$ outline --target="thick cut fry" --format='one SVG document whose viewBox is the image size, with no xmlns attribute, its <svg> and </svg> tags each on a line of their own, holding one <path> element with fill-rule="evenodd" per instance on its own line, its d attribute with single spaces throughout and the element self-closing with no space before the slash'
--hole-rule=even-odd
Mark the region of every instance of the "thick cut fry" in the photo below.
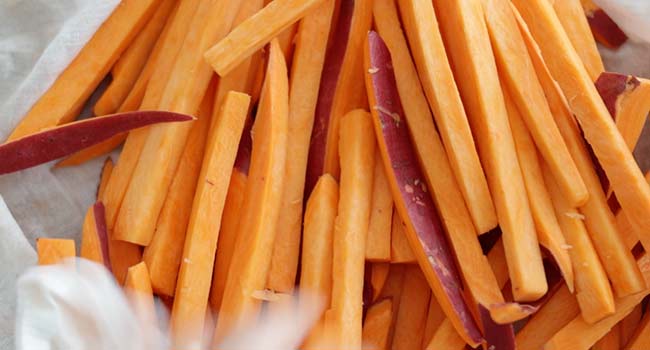
<svg viewBox="0 0 650 350">
<path fill-rule="evenodd" d="M 593 165 L 591 156 L 585 144 L 578 126 L 557 84 L 550 74 L 534 40 L 522 18 L 514 10 L 530 55 L 558 126 L 573 158 L 589 191 L 589 199 L 579 210 L 586 217 L 584 222 L 617 296 L 622 296 L 641 291 L 646 287 L 631 252 L 625 246 L 619 233 L 612 213 Z"/>
<path fill-rule="evenodd" d="M 526 191 L 516 153 L 499 79 L 480 0 L 447 1 L 438 0 L 434 2 L 437 12 L 446 14 L 440 19 L 442 33 L 455 69 L 455 75 L 477 143 L 495 205 L 502 233 L 514 298 L 518 301 L 531 301 L 536 300 L 546 293 L 548 287 L 546 281 L 533 220 L 527 198 Z"/>
<path fill-rule="evenodd" d="M 165 128 L 151 128 L 141 153 L 122 204 L 115 227 L 114 234 L 117 239 L 141 245 L 149 245 L 155 229 L 155 224 L 164 203 L 165 196 L 168 190 L 181 157 L 190 129 L 189 125 Z M 188 34 L 179 53 L 159 104 L 158 109 L 177 111 L 185 111 L 190 114 L 196 113 L 213 74 L 208 64 L 202 59 L 201 54 L 211 42 L 221 39 L 228 32 L 241 3 L 237 1 L 218 1 L 216 2 L 202 2 L 197 12 L 198 18 Z M 221 19 L 216 22 L 214 18 Z"/>
<path fill-rule="evenodd" d="M 9 141 L 14 140 L 38 131 L 72 121 L 80 111 L 83 105 L 110 69 L 115 62 L 151 16 L 160 0 L 128 0 L 120 3 L 110 16 L 100 27 L 67 68 L 60 74 L 55 82 L 39 99 L 16 127 L 9 137 Z"/>
<path fill-rule="evenodd" d="M 437 21 L 434 9 L 431 3 L 423 0 L 400 0 L 399 4 L 405 28 L 419 73 L 419 77 L 408 54 L 409 50 L 400 30 L 396 10 L 392 0 L 375 1 L 375 21 L 379 32 L 391 52 L 392 59 L 395 63 L 396 80 L 416 146 L 426 172 L 430 172 L 430 166 L 424 161 L 433 147 L 425 142 L 435 139 L 435 127 L 431 122 L 434 117 L 453 172 L 478 234 L 487 232 L 497 225 L 497 217 L 484 173 L 479 159 L 466 115 L 445 50 L 441 35 L 437 26 Z M 419 78 L 433 113 L 432 117 L 421 90 Z"/>
<path fill-rule="evenodd" d="M 362 349 L 362 314 L 365 252 L 365 243 L 370 217 L 372 202 L 373 173 L 375 157 L 375 138 L 372 127 L 372 116 L 363 110 L 352 110 L 341 119 L 340 130 L 340 153 L 341 167 L 340 197 L 334 233 L 334 242 L 332 268 L 332 276 L 336 276 L 332 284 L 332 312 L 338 348 L 352 349 Z"/>
<path fill-rule="evenodd" d="M 90 260 L 103 265 L 110 271 L 111 265 L 108 248 L 108 235 L 106 226 L 104 206 L 101 202 L 97 202 L 87 210 L 82 229 L 82 239 L 80 251 L 80 257 Z"/>
<path fill-rule="evenodd" d="M 542 54 L 552 75 L 556 79 L 580 125 L 586 139 L 590 144 L 612 187 L 621 206 L 632 223 L 638 230 L 642 244 L 650 248 L 650 189 L 624 140 L 608 112 L 593 83 L 572 46 L 557 17 L 547 0 L 514 0 L 513 4 L 517 7 L 541 49 Z"/>
<path fill-rule="evenodd" d="M 569 289 L 573 292 L 574 275 L 570 257 L 566 247 L 566 241 L 555 214 L 552 201 L 545 184 L 537 149 L 530 134 L 509 93 L 504 89 L 504 95 L 518 158 L 527 192 L 532 214 L 540 244 L 550 251 L 562 274 Z"/>
<path fill-rule="evenodd" d="M 614 312 L 614 298 L 604 269 L 589 238 L 584 224 L 580 218 L 580 214 L 575 210 L 561 194 L 557 185 L 546 167 L 543 172 L 545 182 L 554 205 L 556 216 L 569 245 L 567 246 L 575 272 L 576 297 L 581 310 L 582 316 L 588 323 L 593 323 Z"/>
<path fill-rule="evenodd" d="M 112 81 L 94 105 L 94 114 L 98 116 L 115 113 L 124 101 L 140 74 L 147 61 L 152 50 L 165 25 L 167 18 L 170 14 L 175 6 L 176 0 L 160 0 L 154 13 L 151 18 L 133 40 L 132 42 L 115 63 L 112 70 Z"/>
<path fill-rule="evenodd" d="M 38 265 L 50 265 L 60 263 L 62 260 L 76 256 L 74 240 L 64 239 L 60 239 L 40 238 L 36 240 L 37 247 L 38 261 Z"/>
<path fill-rule="evenodd" d="M 389 275 L 390 269 L 390 263 L 386 262 L 377 262 L 371 264 L 370 273 L 370 281 L 372 289 L 372 300 L 373 302 L 377 300 L 385 285 Z"/>
<path fill-rule="evenodd" d="M 603 9 L 599 7 L 591 0 L 581 0 L 582 6 L 592 32 L 596 40 L 610 49 L 617 49 L 625 43 L 628 39 L 627 35 L 623 31 Z"/>
<path fill-rule="evenodd" d="M 391 299 L 384 299 L 370 306 L 365 317 L 363 328 L 363 349 L 372 350 L 384 350 L 389 348 L 388 339 L 391 325 L 391 321 L 393 317 L 392 312 L 392 303 Z"/>
<path fill-rule="evenodd" d="M 262 10 L 233 29 L 225 38 L 221 39 L 211 48 L 205 52 L 205 58 L 219 75 L 223 76 L 227 74 L 246 58 L 265 45 L 284 30 L 302 18 L 324 0 L 276 0 L 271 2 Z"/>
<path fill-rule="evenodd" d="M 449 320 L 445 320 L 436 331 L 428 344 L 425 349 L 428 350 L 436 350 L 440 349 L 451 350 L 460 350 L 465 349 L 466 344 L 461 337 L 459 337 L 453 326 Z"/>
<path fill-rule="evenodd" d="M 150 281 L 149 273 L 145 262 L 141 262 L 129 268 L 127 272 L 124 288 L 125 288 L 131 304 L 143 327 L 151 326 L 155 326 L 157 321 L 154 303 L 152 287 Z"/>
<path fill-rule="evenodd" d="M 193 203 L 182 256 L 173 308 L 170 319 L 174 343 L 180 348 L 187 348 L 195 339 L 199 339 L 203 328 L 205 310 L 208 300 L 213 265 L 222 214 L 231 172 L 224 172 L 223 169 L 232 169 L 250 101 L 250 96 L 232 91 L 227 96 L 218 119 L 212 139 L 208 141 Z"/>
<path fill-rule="evenodd" d="M 390 262 L 396 264 L 404 263 L 405 264 L 414 264 L 418 262 L 410 246 L 405 232 L 406 228 L 404 223 L 399 216 L 399 215 L 395 209 L 392 216 L 392 221 L 390 237 Z"/>
<path fill-rule="evenodd" d="M 217 345 L 226 334 L 237 331 L 256 318 L 260 307 L 260 301 L 254 298 L 252 294 L 264 289 L 267 280 L 282 195 L 284 175 L 283 171 L 287 155 L 286 146 L 288 135 L 288 78 L 283 56 L 276 40 L 271 43 L 267 71 L 253 131 L 254 136 L 250 167 L 233 256 L 230 266 L 214 337 L 213 346 Z"/>
<path fill-rule="evenodd" d="M 580 57 L 580 58 L 593 82 L 605 71 L 604 65 L 592 33 L 580 0 L 553 0 L 551 2 L 560 21 L 574 48 Z"/>
<path fill-rule="evenodd" d="M 393 210 L 393 203 L 392 196 L 381 158 L 378 152 L 375 156 L 375 164 L 373 185 L 372 208 L 366 243 L 366 260 L 377 262 L 380 261 L 391 261 L 392 238 L 391 238 Z"/>
<path fill-rule="evenodd" d="M 178 169 L 175 174 L 156 225 L 156 231 L 150 244 L 144 249 L 143 260 L 147 263 L 153 289 L 158 294 L 170 296 L 174 295 L 184 243 L 190 217 L 198 179 L 203 159 L 207 136 L 211 122 L 215 80 L 211 88 L 208 89 L 198 112 L 198 121 L 192 125 L 188 139 L 182 154 Z"/>
<path fill-rule="evenodd" d="M 484 13 L 504 91 L 507 89 L 512 102 L 516 107 L 521 118 L 525 123 L 542 157 L 549 166 L 565 196 L 572 205 L 577 207 L 585 203 L 588 198 L 588 192 L 554 120 L 531 61 L 530 57 L 527 53 L 525 43 L 519 29 L 508 0 L 483 0 Z"/>
<path fill-rule="evenodd" d="M 371 26 L 372 18 L 372 5 L 370 0 L 355 0 L 342 2 L 339 8 L 338 21 L 335 25 L 334 35 L 331 41 L 332 45 L 327 54 L 320 83 L 318 101 L 316 107 L 310 143 L 305 184 L 305 195 L 310 193 L 318 178 L 325 173 L 329 173 L 338 179 L 339 169 L 339 154 L 338 150 L 339 136 L 339 121 L 347 113 L 355 108 L 366 108 L 367 100 L 363 86 L 363 56 L 359 48 L 362 47 L 364 38 Z"/>
<path fill-rule="evenodd" d="M 397 350 L 402 349 L 418 349 L 422 343 L 422 339 L 427 317 L 427 309 L 431 295 L 431 290 L 428 285 L 427 281 L 418 266 L 410 266 L 406 269 L 399 310 L 396 319 L 392 348 Z"/>
<path fill-rule="evenodd" d="M 428 310 L 427 317 L 422 337 L 422 341 L 421 348 L 425 348 L 430 342 L 439 326 L 442 324 L 445 319 L 445 315 L 437 301 L 435 297 L 431 296 Z"/>
<path fill-rule="evenodd" d="M 101 173 L 96 197 L 98 201 L 103 201 L 104 196 L 107 184 L 114 168 L 114 164 L 111 157 L 108 157 L 104 162 Z"/>
<path fill-rule="evenodd" d="M 314 115 L 325 57 L 328 36 L 335 4 L 335 0 L 327 0 L 301 21 L 298 31 L 289 90 L 289 133 L 292 137 L 288 139 L 287 154 L 291 155 L 285 166 L 285 182 L 283 199 L 269 275 L 268 289 L 290 293 L 295 283 L 300 250 L 301 223 L 306 171 L 310 139 L 314 121 Z"/>
</svg>

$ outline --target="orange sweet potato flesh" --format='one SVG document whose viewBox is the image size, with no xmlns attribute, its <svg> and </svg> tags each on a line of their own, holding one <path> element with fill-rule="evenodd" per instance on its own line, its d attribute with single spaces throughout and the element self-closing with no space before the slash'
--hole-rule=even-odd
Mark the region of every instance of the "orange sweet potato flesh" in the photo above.
<svg viewBox="0 0 650 350">
<path fill-rule="evenodd" d="M 468 112 L 468 118 L 477 142 L 479 154 L 487 176 L 503 235 L 503 239 L 514 297 L 515 301 L 532 301 L 538 299 L 545 294 L 548 288 L 544 273 L 540 251 L 525 187 L 509 123 L 503 95 L 499 82 L 497 67 L 482 9 L 481 0 L 438 1 L 433 1 L 437 12 L 446 14 L 440 20 L 441 30 L 450 56 L 461 95 Z"/>
<path fill-rule="evenodd" d="M 618 345 L 620 347 L 624 347 L 630 342 L 641 322 L 643 314 L 643 306 L 644 305 L 640 304 L 635 307 L 633 311 L 621 321 L 618 325 L 618 330 L 620 334 L 620 341 Z"/>
<path fill-rule="evenodd" d="M 338 179 L 339 169 L 339 156 L 338 152 L 339 136 L 338 126 L 340 120 L 346 113 L 355 108 L 365 108 L 367 101 L 364 94 L 362 73 L 363 59 L 361 48 L 366 34 L 370 28 L 372 20 L 372 5 L 370 0 L 355 0 L 342 2 L 339 11 L 338 20 L 335 26 L 331 47 L 328 51 L 325 59 L 319 91 L 310 143 L 305 184 L 305 195 L 309 195 L 318 178 L 325 173 L 329 173 Z"/>
<path fill-rule="evenodd" d="M 260 301 L 251 296 L 252 292 L 263 290 L 266 284 L 282 197 L 284 176 L 283 171 L 287 155 L 286 148 L 288 133 L 288 77 L 283 55 L 276 40 L 271 42 L 267 71 L 253 131 L 254 135 L 248 180 L 242 205 L 240 222 L 237 233 L 237 239 L 229 271 L 214 337 L 213 347 L 227 334 L 240 329 L 257 316 L 260 308 Z"/>
<path fill-rule="evenodd" d="M 620 323 L 615 325 L 612 329 L 593 345 L 592 350 L 620 350 L 621 346 L 621 342 Z"/>
<path fill-rule="evenodd" d="M 342 117 L 340 125 L 340 142 L 339 146 L 341 166 L 340 195 L 334 235 L 332 270 L 332 276 L 337 276 L 332 282 L 332 314 L 338 347 L 348 349 L 362 349 L 362 315 L 365 249 L 365 243 L 370 217 L 372 202 L 373 173 L 375 157 L 375 137 L 372 127 L 372 118 L 368 112 L 361 110 L 354 110 Z"/>
<path fill-rule="evenodd" d="M 433 337 L 425 348 L 427 350 L 447 349 L 450 350 L 460 350 L 465 349 L 466 344 L 458 335 L 452 325 L 448 320 L 445 320 L 436 331 Z"/>
<path fill-rule="evenodd" d="M 369 308 L 364 320 L 363 329 L 363 349 L 376 350 L 388 349 L 390 347 L 390 343 L 388 343 L 391 325 L 391 321 L 393 317 L 392 312 L 392 303 L 391 299 L 384 299 L 374 304 Z"/>
<path fill-rule="evenodd" d="M 36 242 L 37 246 L 38 261 L 38 265 L 50 265 L 60 263 L 64 259 L 76 256 L 74 240 L 62 239 L 39 238 Z"/>
<path fill-rule="evenodd" d="M 375 262 L 391 260 L 391 236 L 393 209 L 393 201 L 388 182 L 380 155 L 376 153 L 375 161 L 372 202 L 372 208 L 366 243 L 366 260 Z"/>
<path fill-rule="evenodd" d="M 406 268 L 403 290 L 401 296 L 400 307 L 397 315 L 393 340 L 392 348 L 403 349 L 418 349 L 421 344 L 427 317 L 428 306 L 431 295 L 431 291 L 425 278 L 417 264 Z"/>
<path fill-rule="evenodd" d="M 640 233 L 641 241 L 650 246 L 648 234 L 650 230 L 650 189 L 623 138 L 617 128 L 593 83 L 572 46 L 550 4 L 545 0 L 514 0 L 513 2 L 528 25 L 532 36 L 540 46 L 541 52 L 553 77 L 556 79 L 580 125 L 586 139 L 590 144 L 612 187 L 621 206 Z"/>
<path fill-rule="evenodd" d="M 301 222 L 309 145 L 314 121 L 314 117 L 327 45 L 335 2 L 334 0 L 326 0 L 301 21 L 296 36 L 296 43 L 289 89 L 289 132 L 292 137 L 288 140 L 287 153 L 291 155 L 285 166 L 285 183 L 283 199 L 277 230 L 276 238 L 267 287 L 272 290 L 290 293 L 295 283 L 300 250 Z"/>
<path fill-rule="evenodd" d="M 394 264 L 390 264 L 389 273 L 383 288 L 378 298 L 380 301 L 389 297 L 392 301 L 392 312 L 393 316 L 391 324 L 388 343 L 392 344 L 394 330 L 394 326 L 396 319 L 395 315 L 398 313 L 402 290 L 404 284 L 403 282 L 405 273 L 406 265 Z"/>
<path fill-rule="evenodd" d="M 84 221 L 82 228 L 82 233 L 80 253 L 80 257 L 90 260 L 103 265 L 110 271 L 111 265 L 109 253 L 108 240 L 109 240 L 106 225 L 104 207 L 102 203 L 98 201 L 88 209 Z"/>
<path fill-rule="evenodd" d="M 392 216 L 392 221 L 390 237 L 390 262 L 394 264 L 404 263 L 407 264 L 414 264 L 418 262 L 410 246 L 405 232 L 406 228 L 404 223 L 399 216 L 399 215 L 395 209 Z"/>
<path fill-rule="evenodd" d="M 628 350 L 643 349 L 650 347 L 650 314 L 645 313 L 636 330 L 629 342 L 628 341 L 624 349 Z"/>
<path fill-rule="evenodd" d="M 98 201 L 103 201 L 106 188 L 111 175 L 114 168 L 114 163 L 111 157 L 107 157 L 103 164 L 96 196 Z"/>
<path fill-rule="evenodd" d="M 377 301 L 377 300 L 385 285 L 390 271 L 390 263 L 386 262 L 377 262 L 371 264 L 370 273 L 370 281 L 372 289 L 372 302 Z"/>
<path fill-rule="evenodd" d="M 170 296 L 174 295 L 187 227 L 190 219 L 191 210 L 205 148 L 207 136 L 211 123 L 213 99 L 215 94 L 216 79 L 208 90 L 198 112 L 198 121 L 193 124 L 178 167 L 156 225 L 156 232 L 149 246 L 144 249 L 143 259 L 147 264 L 152 286 L 156 293 Z"/>
<path fill-rule="evenodd" d="M 88 98 L 96 88 L 115 62 L 151 16 L 160 0 L 128 0 L 122 2 L 96 32 L 71 63 L 58 77 L 51 87 L 39 99 L 12 132 L 8 140 L 11 141 L 39 131 L 72 121 Z"/>
<path fill-rule="evenodd" d="M 128 268 L 124 287 L 130 302 L 137 316 L 144 327 L 153 325 L 155 326 L 157 321 L 153 296 L 153 292 L 146 263 L 142 262 Z"/>
<path fill-rule="evenodd" d="M 226 96 L 211 139 L 207 143 L 195 194 L 184 245 L 170 322 L 174 344 L 180 348 L 185 348 L 201 335 L 209 294 L 215 255 L 222 214 L 231 174 L 222 169 L 231 169 L 235 161 L 238 146 L 244 126 L 250 102 L 250 96 L 232 91 Z"/>
<path fill-rule="evenodd" d="M 462 101 L 458 91 L 437 23 L 436 15 L 431 2 L 420 0 L 398 1 L 405 28 L 418 72 L 408 54 L 409 49 L 401 32 L 397 11 L 392 1 L 381 0 L 374 3 L 375 9 L 374 13 L 377 29 L 389 48 L 395 67 L 396 79 L 405 110 L 420 159 L 427 176 L 432 176 L 433 167 L 427 160 L 429 153 L 438 154 L 437 150 L 432 152 L 431 149 L 442 149 L 431 135 L 435 135 L 436 130 L 431 120 L 435 119 L 452 171 L 470 214 L 476 230 L 479 234 L 487 232 L 497 225 L 497 217 L 484 173 L 480 162 Z M 427 105 L 427 98 L 432 110 Z"/>
</svg>

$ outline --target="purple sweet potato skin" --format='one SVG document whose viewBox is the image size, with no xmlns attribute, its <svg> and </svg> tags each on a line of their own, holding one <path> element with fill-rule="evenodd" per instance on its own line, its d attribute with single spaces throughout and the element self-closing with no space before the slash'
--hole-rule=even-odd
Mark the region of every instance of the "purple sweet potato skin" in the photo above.
<svg viewBox="0 0 650 350">
<path fill-rule="evenodd" d="M 593 32 L 601 33 L 601 35 L 607 42 L 606 46 L 616 49 L 623 45 L 628 40 L 627 36 L 603 9 L 599 9 L 586 16 Z"/>
<path fill-rule="evenodd" d="M 462 283 L 451 248 L 448 243 L 431 196 L 427 191 L 416 153 L 412 144 L 397 89 L 389 51 L 380 36 L 372 30 L 368 36 L 368 48 L 370 66 L 367 73 L 367 84 L 368 94 L 376 105 L 372 106 L 375 129 L 379 143 L 384 145 L 381 149 L 387 174 L 393 183 L 392 189 L 394 198 L 403 200 L 406 212 L 400 212 L 400 216 L 408 219 L 407 225 L 411 225 L 419 238 L 419 242 L 410 242 L 415 251 L 421 250 L 427 258 L 427 262 L 419 261 L 423 270 L 433 271 L 437 279 L 428 283 L 441 286 L 433 289 L 439 300 L 448 299 L 470 338 L 477 343 L 482 342 L 482 336 L 472 316 L 470 309 L 463 296 Z"/>
<path fill-rule="evenodd" d="M 152 124 L 167 122 L 180 122 L 194 120 L 191 116 L 176 113 L 157 111 L 136 111 L 88 119 L 60 126 L 40 132 L 0 145 L 0 175 L 25 169 L 63 157 L 103 141 L 115 135 Z"/>
<path fill-rule="evenodd" d="M 108 270 L 112 272 L 108 243 L 108 235 L 105 216 L 105 207 L 101 201 L 97 201 L 93 206 L 93 214 L 94 214 L 96 230 L 100 244 L 103 260 L 104 265 Z"/>
<path fill-rule="evenodd" d="M 314 119 L 314 123 L 311 137 L 305 183 L 305 197 L 307 198 L 321 175 L 323 175 L 330 121 L 331 112 L 338 80 L 345 55 L 346 50 L 352 23 L 355 0 L 346 0 L 341 2 L 338 20 L 333 38 L 333 43 L 326 55 L 322 73 Z"/>
<path fill-rule="evenodd" d="M 617 114 L 616 106 L 619 96 L 628 90 L 632 90 L 640 85 L 640 81 L 634 76 L 629 76 L 617 73 L 603 72 L 599 77 L 595 83 L 596 87 L 608 110 L 613 118 L 616 118 L 616 112 Z"/>
<path fill-rule="evenodd" d="M 484 331 L 486 341 L 489 349 L 510 350 L 516 349 L 515 338 L 512 325 L 499 325 L 493 321 L 488 310 L 483 305 L 479 305 L 479 312 Z"/>
</svg>

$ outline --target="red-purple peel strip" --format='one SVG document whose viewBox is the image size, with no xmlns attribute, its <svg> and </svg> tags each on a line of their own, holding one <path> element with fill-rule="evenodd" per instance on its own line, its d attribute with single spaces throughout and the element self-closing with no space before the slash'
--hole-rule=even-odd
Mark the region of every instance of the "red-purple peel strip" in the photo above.
<svg viewBox="0 0 650 350">
<path fill-rule="evenodd" d="M 66 156 L 110 138 L 115 135 L 135 129 L 157 123 L 191 121 L 193 117 L 182 114 L 158 111 L 137 111 L 92 118 L 60 126 L 29 135 L 13 141 L 0 145 L 0 175 L 22 170 Z"/>
<path fill-rule="evenodd" d="M 417 160 L 418 158 L 411 141 L 396 85 L 390 54 L 384 42 L 376 32 L 370 31 L 368 37 L 368 45 L 370 66 L 368 73 L 368 93 L 375 104 L 372 108 L 375 129 L 379 142 L 386 144 L 381 149 L 388 176 L 396 186 L 399 193 L 395 193 L 395 186 L 393 186 L 393 195 L 396 201 L 403 200 L 406 213 L 399 213 L 415 231 L 419 239 L 419 246 L 413 248 L 423 252 L 428 261 L 418 261 L 424 271 L 432 271 L 436 279 L 428 283 L 439 285 L 439 288 L 432 288 L 439 300 L 447 299 L 471 340 L 478 344 L 482 342 L 483 338 L 473 318 L 470 309 L 463 296 L 461 277 L 455 264 L 455 259 L 447 241 L 432 199 L 425 186 L 424 179 Z"/>
<path fill-rule="evenodd" d="M 628 90 L 632 90 L 640 85 L 641 83 L 636 77 L 620 74 L 618 73 L 604 72 L 599 77 L 595 83 L 595 85 L 600 95 L 608 109 L 613 119 L 616 118 L 616 107 L 618 98 Z"/>
<path fill-rule="evenodd" d="M 587 15 L 588 21 L 594 32 L 603 33 L 608 33 L 601 35 L 601 38 L 606 41 L 606 46 L 610 46 L 611 48 L 616 49 L 623 45 L 628 39 L 627 35 L 620 28 L 605 11 L 601 9 L 597 9 L 592 13 Z"/>
<path fill-rule="evenodd" d="M 95 220 L 95 225 L 102 254 L 103 261 L 104 265 L 108 270 L 112 272 L 108 245 L 109 241 L 105 217 L 105 207 L 101 201 L 97 201 L 93 206 L 93 212 Z"/>
</svg>

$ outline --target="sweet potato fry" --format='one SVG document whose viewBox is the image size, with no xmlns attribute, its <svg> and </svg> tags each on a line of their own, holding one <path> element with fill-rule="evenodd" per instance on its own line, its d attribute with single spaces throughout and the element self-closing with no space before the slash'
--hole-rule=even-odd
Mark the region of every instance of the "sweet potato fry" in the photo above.
<svg viewBox="0 0 650 350">
<path fill-rule="evenodd" d="M 650 313 L 646 312 L 629 342 L 622 348 L 629 350 L 646 349 L 650 347 Z"/>
<path fill-rule="evenodd" d="M 192 121 L 192 117 L 177 113 L 150 111 L 143 111 L 117 114 L 83 120 L 56 127 L 25 136 L 0 145 L 0 157 L 3 161 L 0 165 L 0 174 L 5 174 L 29 168 L 65 156 L 109 138 L 114 135 L 138 128 L 157 123 Z"/>
<path fill-rule="evenodd" d="M 592 32 L 597 41 L 611 49 L 617 49 L 621 46 L 628 40 L 627 36 L 621 29 L 603 9 L 599 7 L 591 0 L 581 0 L 582 6 Z"/>
<path fill-rule="evenodd" d="M 185 348 L 195 340 L 200 338 L 203 327 L 205 312 L 208 301 L 213 266 L 222 214 L 231 172 L 224 172 L 223 169 L 231 169 L 234 163 L 237 150 L 250 102 L 250 96 L 232 91 L 226 97 L 212 137 L 207 144 L 195 194 L 178 276 L 174 305 L 170 320 L 174 343 L 180 348 Z"/>
<path fill-rule="evenodd" d="M 271 44 L 267 71 L 253 131 L 254 136 L 250 168 L 241 213 L 236 242 L 222 301 L 213 343 L 217 344 L 226 334 L 240 329 L 256 318 L 260 307 L 260 301 L 252 297 L 253 293 L 264 289 L 267 280 L 282 195 L 284 175 L 283 171 L 286 159 L 286 146 L 288 135 L 288 82 L 286 66 L 277 41 L 273 40 Z"/>
<path fill-rule="evenodd" d="M 114 168 L 114 164 L 111 157 L 107 157 L 103 165 L 101 173 L 96 197 L 99 202 L 103 200 L 107 184 Z"/>
<path fill-rule="evenodd" d="M 382 300 L 389 297 L 392 301 L 392 313 L 393 317 L 391 324 L 388 341 L 389 344 L 392 344 L 394 330 L 394 326 L 399 308 L 399 305 L 401 298 L 402 289 L 404 284 L 403 282 L 405 273 L 406 265 L 390 264 L 389 273 L 383 288 L 377 300 Z"/>
<path fill-rule="evenodd" d="M 428 344 L 425 349 L 428 350 L 446 349 L 447 350 L 460 350 L 465 349 L 466 344 L 463 340 L 458 334 L 449 320 L 447 318 L 440 326 L 436 331 L 433 337 Z"/>
<path fill-rule="evenodd" d="M 482 11 L 480 0 L 445 1 L 437 0 L 434 4 L 438 12 L 446 14 L 440 20 L 441 30 L 450 55 L 460 93 L 467 108 L 469 121 L 476 139 L 480 156 L 483 163 L 503 234 L 503 239 L 514 297 L 515 301 L 531 301 L 536 300 L 546 293 L 548 287 L 546 281 L 536 234 L 524 183 L 517 157 L 499 79 L 487 28 Z"/>
<path fill-rule="evenodd" d="M 409 50 L 399 28 L 399 20 L 393 2 L 387 0 L 375 1 L 375 20 L 379 32 L 391 52 L 391 57 L 395 64 L 396 80 L 418 152 L 424 169 L 428 174 L 432 170 L 425 160 L 435 145 L 430 145 L 425 141 L 435 140 L 435 128 L 431 121 L 435 118 L 452 170 L 478 233 L 484 233 L 497 226 L 497 217 L 484 173 L 476 149 L 467 118 L 454 78 L 437 23 L 435 12 L 431 2 L 420 0 L 401 0 L 399 4 L 406 32 L 419 73 L 419 77 L 408 54 Z M 418 80 L 420 80 L 432 111 L 433 117 L 427 106 Z"/>
<path fill-rule="evenodd" d="M 36 240 L 38 259 L 38 265 L 50 265 L 59 263 L 64 259 L 76 256 L 74 240 L 65 239 L 40 238 Z"/>
<path fill-rule="evenodd" d="M 643 304 L 638 304 L 629 315 L 624 318 L 618 325 L 619 330 L 620 334 L 620 341 L 616 349 L 625 348 L 627 344 L 631 341 L 639 326 L 641 322 L 644 310 Z"/>
<path fill-rule="evenodd" d="M 99 84 L 115 62 L 151 16 L 160 0 L 128 0 L 121 3 L 100 27 L 71 63 L 58 77 L 52 86 L 39 99 L 16 127 L 9 137 L 8 141 L 12 141 L 33 133 L 65 123 L 72 121 L 88 98 Z"/>
<path fill-rule="evenodd" d="M 128 269 L 124 287 L 130 302 L 143 327 L 154 325 L 155 326 L 157 321 L 153 296 L 153 292 L 146 263 L 145 262 L 141 262 Z"/>
<path fill-rule="evenodd" d="M 387 281 L 389 275 L 390 269 L 390 263 L 384 262 L 377 262 L 371 264 L 370 271 L 370 280 L 373 294 L 372 299 L 373 302 L 377 300 L 385 285 Z"/>
<path fill-rule="evenodd" d="M 398 264 L 402 263 L 407 264 L 414 264 L 418 262 L 410 246 L 405 232 L 406 228 L 404 223 L 399 216 L 396 210 L 394 210 L 392 217 L 390 248 L 390 262 L 394 264 Z"/>
<path fill-rule="evenodd" d="M 291 73 L 289 92 L 289 134 L 293 136 L 288 140 L 287 153 L 291 155 L 285 166 L 285 186 L 275 243 L 267 287 L 275 291 L 290 292 L 295 283 L 300 252 L 301 222 L 309 145 L 312 132 L 320 82 L 324 63 L 328 36 L 331 25 L 331 20 L 335 4 L 335 0 L 326 0 L 301 21 L 296 38 L 296 45 Z"/>
<path fill-rule="evenodd" d="M 620 323 L 616 325 L 599 340 L 593 345 L 592 350 L 620 350 L 621 348 L 620 341 L 621 343 L 620 325 Z"/>
<path fill-rule="evenodd" d="M 391 238 L 393 210 L 393 201 L 388 182 L 380 155 L 378 152 L 375 156 L 375 164 L 373 185 L 372 208 L 366 243 L 366 260 L 375 262 L 382 261 L 391 261 L 391 256 L 392 240 Z"/>
<path fill-rule="evenodd" d="M 372 350 L 377 350 L 388 349 L 389 345 L 388 341 L 392 317 L 392 303 L 391 299 L 384 299 L 370 306 L 364 320 L 363 329 L 363 349 Z"/>
<path fill-rule="evenodd" d="M 105 266 L 111 272 L 111 265 L 108 247 L 109 239 L 106 226 L 104 206 L 99 200 L 87 210 L 82 229 L 82 238 L 80 252 L 80 257 L 96 262 Z"/>
<path fill-rule="evenodd" d="M 232 30 L 227 36 L 220 40 L 205 53 L 205 58 L 220 76 L 224 76 L 254 52 L 261 48 L 288 27 L 302 18 L 324 0 L 317 0 L 300 1 L 296 0 L 276 0 L 271 2 L 261 11 L 254 16 L 246 20 Z"/>
<path fill-rule="evenodd" d="M 430 342 L 439 326 L 446 320 L 445 316 L 442 310 L 435 297 L 433 295 L 430 299 L 424 331 L 422 338 L 421 348 L 425 348 Z"/>
<path fill-rule="evenodd" d="M 574 48 L 580 57 L 590 77 L 594 82 L 605 70 L 604 65 L 595 41 L 586 16 L 580 0 L 563 0 L 561 1 L 552 1 L 553 7 L 560 21 Z"/>
<path fill-rule="evenodd" d="M 396 316 L 395 328 L 392 346 L 393 349 L 418 349 L 421 344 L 427 317 L 427 308 L 431 295 L 431 290 L 428 285 L 427 281 L 418 266 L 409 266 L 406 269 L 399 310 Z"/>
</svg>

